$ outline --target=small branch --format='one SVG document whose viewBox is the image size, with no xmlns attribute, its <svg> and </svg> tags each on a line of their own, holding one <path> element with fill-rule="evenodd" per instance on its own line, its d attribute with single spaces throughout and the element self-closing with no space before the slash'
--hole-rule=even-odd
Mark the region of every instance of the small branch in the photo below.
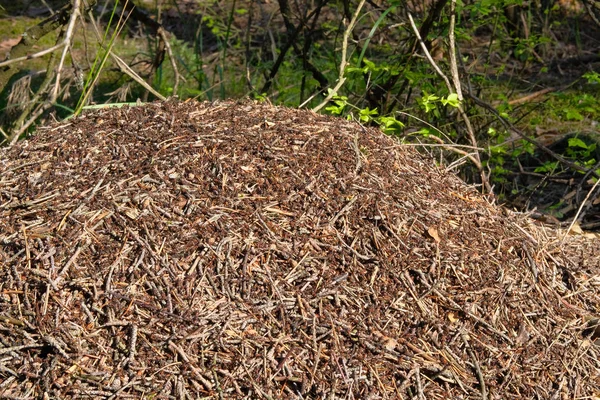
<svg viewBox="0 0 600 400">
<path fill-rule="evenodd" d="M 51 103 L 47 102 L 40 104 L 42 102 L 42 98 L 47 92 L 52 80 L 53 80 L 55 67 L 57 62 L 58 53 L 52 53 L 48 61 L 46 72 L 46 76 L 34 95 L 23 108 L 20 115 L 11 125 L 11 133 L 8 140 L 10 146 L 17 142 L 18 139 L 44 112 L 51 107 Z M 57 40 L 61 40 L 63 32 L 61 32 Z M 33 111 L 37 105 L 37 110 Z M 29 116 L 29 120 L 25 121 Z"/>
<path fill-rule="evenodd" d="M 307 35 L 305 33 L 303 49 L 300 49 L 296 41 L 292 42 L 292 48 L 294 52 L 302 61 L 303 69 L 311 73 L 314 79 L 319 82 L 319 91 L 323 91 L 328 85 L 327 79 L 309 60 L 308 51 L 311 45 L 312 41 L 310 36 L 310 32 L 314 32 L 316 28 L 316 25 L 319 20 L 320 13 L 323 7 L 327 2 L 323 0 L 319 0 L 310 17 L 303 16 L 303 19 L 300 25 L 305 32 L 304 28 L 312 18 L 312 22 Z M 280 9 L 284 24 L 288 33 L 293 34 L 296 30 L 290 19 L 290 8 L 287 0 L 279 0 Z"/>
<path fill-rule="evenodd" d="M 251 0 L 249 7 L 248 15 L 248 19 L 246 27 L 245 38 L 245 59 L 244 61 L 246 80 L 247 85 L 250 92 L 254 92 L 255 89 L 252 83 L 250 65 L 252 54 L 250 49 L 251 43 L 251 28 L 253 23 L 253 19 L 255 0 Z"/>
<path fill-rule="evenodd" d="M 177 93 L 179 82 L 181 78 L 176 62 L 176 60 L 173 54 L 172 49 L 169 42 L 167 33 L 162 26 L 158 29 L 157 33 L 162 39 L 164 43 L 174 75 L 174 81 L 172 93 L 174 97 Z"/>
<path fill-rule="evenodd" d="M 577 212 L 575 216 L 573 218 L 568 228 L 564 233 L 561 239 L 560 243 L 562 246 L 562 244 L 578 219 L 581 212 L 591 195 L 596 189 L 599 183 L 600 183 L 600 179 L 597 179 L 595 183 L 592 188 L 588 192 L 584 200 L 579 207 Z"/>
<path fill-rule="evenodd" d="M 408 14 L 409 20 L 414 33 L 418 40 L 425 55 L 429 62 L 437 73 L 444 81 L 448 89 L 449 93 L 456 93 L 459 101 L 458 109 L 459 113 L 465 124 L 468 136 L 473 147 L 478 147 L 478 145 L 472 125 L 464 109 L 462 102 L 463 98 L 456 60 L 454 37 L 455 12 L 456 0 L 452 1 L 451 23 L 449 29 L 450 33 L 451 49 L 450 62 L 451 60 L 451 70 L 455 88 L 453 88 L 449 80 L 433 59 L 422 38 L 410 12 Z M 487 192 L 491 192 L 492 188 L 483 169 L 479 153 L 478 152 L 468 159 L 472 161 L 479 172 L 482 182 Z"/>
<path fill-rule="evenodd" d="M 350 36 L 353 30 L 357 20 L 360 12 L 363 6 L 364 6 L 365 0 L 361 0 L 352 18 L 348 27 L 345 31 L 343 37 L 342 56 L 340 64 L 339 77 L 340 81 L 344 76 L 344 74 L 347 62 L 346 62 L 348 42 Z"/>
<path fill-rule="evenodd" d="M 583 2 L 589 15 L 595 23 L 599 26 L 600 26 L 600 19 L 597 15 L 600 15 L 600 6 L 597 1 L 589 0 L 584 0 Z M 595 8 L 598 9 L 598 14 L 594 10 Z"/>
<path fill-rule="evenodd" d="M 345 82 L 346 78 L 342 77 L 343 78 L 339 79 L 335 87 L 331 90 L 323 101 L 312 109 L 313 112 L 317 112 L 321 110 L 335 95 L 337 95 L 338 90 L 342 87 Z"/>
<path fill-rule="evenodd" d="M 444 148 L 444 149 L 452 151 L 469 159 L 472 163 L 476 164 L 478 161 L 473 154 L 477 154 L 477 152 L 473 153 L 469 153 L 458 148 L 459 145 L 455 146 L 456 145 L 450 145 L 446 143 L 440 138 L 430 134 L 429 138 L 438 142 L 440 147 Z M 481 150 L 480 148 L 471 146 L 459 146 L 461 147 L 465 147 L 470 149 Z M 435 145 L 417 144 L 417 146 L 426 146 L 435 147 Z"/>
<path fill-rule="evenodd" d="M 507 104 L 512 105 L 517 105 L 529 102 L 545 94 L 559 90 L 558 88 L 550 87 L 530 94 L 522 97 L 511 100 L 508 101 Z M 501 102 L 496 102 L 498 103 L 493 103 L 494 106 L 498 106 Z"/>
<path fill-rule="evenodd" d="M 299 23 L 298 27 L 287 28 L 290 35 L 286 43 L 280 51 L 278 57 L 276 59 L 269 75 L 260 92 L 264 93 L 268 92 L 277 73 L 289 49 L 292 48 L 297 39 L 300 32 L 308 21 L 317 13 L 319 12 L 323 2 L 315 9 L 304 19 Z M 282 13 L 285 12 L 286 3 L 284 0 L 280 0 L 280 8 L 282 8 Z"/>
<path fill-rule="evenodd" d="M 6 60 L 7 61 L 0 62 L 0 68 L 13 64 L 18 62 L 25 61 L 42 57 L 59 49 L 66 45 L 62 42 L 50 48 L 49 48 L 33 54 L 20 57 Z"/>
<path fill-rule="evenodd" d="M 531 138 L 503 117 L 500 114 L 493 106 L 475 96 L 471 93 L 468 93 L 468 97 L 476 104 L 490 111 L 502 124 L 506 129 L 515 133 L 522 139 L 539 149 L 561 163 L 562 165 L 587 174 L 588 173 L 595 178 L 600 179 L 600 175 L 594 172 L 594 168 L 587 169 L 584 167 L 568 160 L 537 141 Z"/>
<path fill-rule="evenodd" d="M 468 341 L 468 336 L 466 332 L 461 329 L 461 337 L 464 343 L 466 351 L 470 357 L 477 375 L 478 380 L 480 385 L 481 396 L 482 400 L 487 400 L 487 391 L 483 375 L 480 367 L 476 357 Z"/>
<path fill-rule="evenodd" d="M 338 81 L 335 87 L 331 90 L 322 103 L 312 109 L 312 111 L 317 112 L 323 108 L 331 99 L 333 96 L 337 95 L 337 92 L 341 87 L 344 83 L 346 79 L 344 75 L 347 64 L 346 58 L 347 56 L 347 50 L 349 37 L 353 30 L 361 10 L 364 5 L 365 0 L 361 0 L 348 26 L 345 31 L 343 36 L 342 49 L 341 60 L 339 70 Z"/>
<path fill-rule="evenodd" d="M 458 70 L 456 55 L 455 34 L 454 30 L 455 28 L 456 15 L 455 11 L 456 7 L 456 0 L 452 0 L 451 4 L 450 23 L 449 31 L 450 63 L 451 74 L 458 99 L 462 104 L 463 100 L 463 97 L 459 75 Z"/>
<path fill-rule="evenodd" d="M 20 136 L 47 110 L 53 105 L 50 103 L 43 103 L 34 113 L 26 112 L 24 111 L 21 116 L 23 120 L 29 115 L 30 118 L 19 128 L 14 130 L 8 137 L 9 147 L 15 144 Z M 32 105 L 36 103 L 31 102 Z"/>
<path fill-rule="evenodd" d="M 72 43 L 75 25 L 78 17 L 80 17 L 80 0 L 73 0 L 72 7 L 72 11 L 69 22 L 63 42 L 64 43 L 64 47 L 56 72 L 55 84 L 51 93 L 50 98 L 50 102 L 53 103 L 57 100 L 58 94 L 60 84 L 61 74 L 63 66 L 66 56 L 70 49 Z"/>
<path fill-rule="evenodd" d="M 441 13 L 448 1 L 449 0 L 439 0 L 431 6 L 427 17 L 423 23 L 420 30 L 420 37 L 428 37 L 430 31 L 433 26 L 435 21 L 439 19 Z"/>
<path fill-rule="evenodd" d="M 168 32 L 164 29 L 163 25 L 150 17 L 149 17 L 147 13 L 138 7 L 131 1 L 125 1 L 124 8 L 130 13 L 131 17 L 149 27 L 160 40 L 159 51 L 158 50 L 153 65 L 153 70 L 157 70 L 164 60 L 164 52 L 166 51 L 169 56 L 171 66 L 174 73 L 173 95 L 176 95 L 181 76 L 178 70 L 175 57 L 173 55 L 172 49 L 170 45 Z"/>
<path fill-rule="evenodd" d="M 130 327 L 130 331 L 128 347 L 128 361 L 130 364 L 134 362 L 136 353 L 136 348 L 138 332 L 138 329 L 136 325 L 132 323 L 129 327 Z"/>
<path fill-rule="evenodd" d="M 121 71 L 129 76 L 135 81 L 159 99 L 163 101 L 167 101 L 167 98 L 158 92 L 148 84 L 133 70 L 128 66 L 126 62 L 112 52 L 112 51 L 111 50 L 109 54 L 117 64 L 121 70 Z"/>
<path fill-rule="evenodd" d="M 37 58 L 55 51 L 63 46 L 66 43 L 62 43 L 49 49 L 41 51 L 32 55 L 27 54 L 31 47 L 47 34 L 66 24 L 69 18 L 70 13 L 72 6 L 70 2 L 57 13 L 34 26 L 29 28 L 22 34 L 21 39 L 16 45 L 11 48 L 6 58 L 0 65 L 0 88 L 4 88 L 10 77 L 13 73 L 13 64 L 20 61 L 24 61 L 33 58 Z"/>
<path fill-rule="evenodd" d="M 453 93 L 453 88 L 445 74 L 441 70 L 435 62 L 432 57 L 428 50 L 426 45 L 423 40 L 415 23 L 411 13 L 408 11 L 408 15 L 411 26 L 416 37 L 419 42 L 422 49 L 426 57 L 436 72 L 444 81 L 450 93 Z"/>
<path fill-rule="evenodd" d="M 426 400 L 426 397 L 423 391 L 423 386 L 420 377 L 420 369 L 417 365 L 415 368 L 415 375 L 417 394 L 417 399 L 420 400 Z"/>
</svg>

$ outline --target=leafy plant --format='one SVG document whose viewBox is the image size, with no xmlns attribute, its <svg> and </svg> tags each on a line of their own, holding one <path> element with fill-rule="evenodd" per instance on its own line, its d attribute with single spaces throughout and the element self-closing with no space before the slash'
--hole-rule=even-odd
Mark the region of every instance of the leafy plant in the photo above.
<svg viewBox="0 0 600 400">
<path fill-rule="evenodd" d="M 583 78 L 585 78 L 589 84 L 600 84 L 600 74 L 596 72 L 588 72 L 583 75 Z"/>
</svg>

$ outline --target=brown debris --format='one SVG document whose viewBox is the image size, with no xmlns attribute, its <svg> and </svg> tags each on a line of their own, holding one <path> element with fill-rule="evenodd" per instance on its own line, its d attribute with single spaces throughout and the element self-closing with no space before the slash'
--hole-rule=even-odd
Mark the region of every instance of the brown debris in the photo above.
<svg viewBox="0 0 600 400">
<path fill-rule="evenodd" d="M 210 104 L 167 102 L 138 107 L 105 110 L 43 128 L 35 138 L 0 151 L 0 398 L 43 398 L 404 399 L 459 399 L 592 398 L 600 395 L 600 335 L 597 327 L 600 310 L 600 249 L 592 243 L 569 236 L 561 246 L 558 233 L 491 204 L 452 175 L 433 167 L 433 163 L 378 132 L 344 120 L 262 104 L 225 102 Z"/>
</svg>

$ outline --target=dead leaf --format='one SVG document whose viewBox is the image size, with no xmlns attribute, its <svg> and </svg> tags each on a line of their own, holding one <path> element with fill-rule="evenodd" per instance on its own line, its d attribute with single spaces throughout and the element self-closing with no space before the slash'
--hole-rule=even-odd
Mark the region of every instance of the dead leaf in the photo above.
<svg viewBox="0 0 600 400">
<path fill-rule="evenodd" d="M 433 238 L 436 243 L 440 243 L 441 240 L 439 236 L 438 232 L 436 228 L 432 226 L 433 227 L 429 227 L 427 231 L 431 238 Z"/>
<path fill-rule="evenodd" d="M 386 350 L 391 351 L 395 349 L 398 345 L 398 343 L 395 339 L 391 338 L 388 337 L 384 345 L 384 348 L 385 346 Z"/>
<path fill-rule="evenodd" d="M 581 227 L 578 222 L 577 222 L 573 224 L 569 230 L 569 234 L 575 235 L 579 235 L 583 234 L 583 231 Z"/>
<path fill-rule="evenodd" d="M 450 311 L 447 315 L 448 320 L 453 323 L 455 323 L 459 321 L 459 319 L 456 315 L 455 313 L 451 312 Z"/>
</svg>

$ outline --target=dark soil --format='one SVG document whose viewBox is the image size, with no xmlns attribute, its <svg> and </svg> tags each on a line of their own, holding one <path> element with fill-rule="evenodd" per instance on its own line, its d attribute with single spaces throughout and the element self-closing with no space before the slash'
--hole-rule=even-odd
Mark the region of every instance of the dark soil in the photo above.
<svg viewBox="0 0 600 400">
<path fill-rule="evenodd" d="M 600 331 L 597 327 L 600 302 L 600 250 L 592 241 L 563 234 L 495 206 L 452 175 L 432 166 L 433 162 L 372 129 L 343 120 L 251 102 L 205 104 L 168 102 L 140 107 L 104 110 L 41 129 L 35 137 L 0 152 L 0 398 L 57 398 L 394 399 L 398 398 L 459 399 L 593 398 L 600 395 Z"/>
</svg>

